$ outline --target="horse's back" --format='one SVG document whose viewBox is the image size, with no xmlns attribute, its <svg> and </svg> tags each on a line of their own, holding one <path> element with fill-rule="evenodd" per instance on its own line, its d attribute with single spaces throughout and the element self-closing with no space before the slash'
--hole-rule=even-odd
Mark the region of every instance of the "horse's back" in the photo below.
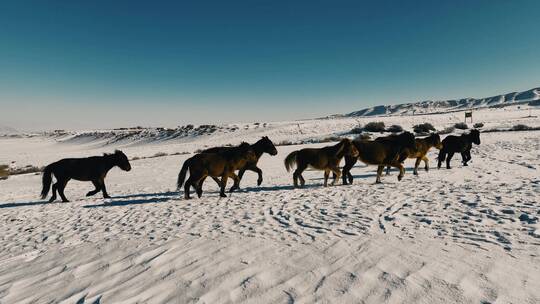
<svg viewBox="0 0 540 304">
<path fill-rule="evenodd" d="M 356 144 L 359 153 L 359 157 L 363 162 L 371 164 L 381 164 L 385 162 L 389 159 L 394 159 L 397 153 L 398 153 L 398 149 L 395 147 L 395 143 L 390 140 L 375 140 L 373 141 L 361 141 Z"/>
<path fill-rule="evenodd" d="M 57 177 L 72 178 L 78 180 L 84 181 L 91 180 L 98 178 L 100 174 L 101 165 L 100 159 L 103 158 L 94 156 L 95 157 L 81 158 L 65 158 L 51 164 L 49 166 Z"/>
<path fill-rule="evenodd" d="M 296 156 L 297 162 L 301 163 L 305 163 L 305 164 L 315 168 L 319 169 L 327 164 L 328 160 L 328 156 L 323 152 L 323 148 L 305 148 L 298 151 Z"/>
<path fill-rule="evenodd" d="M 458 136 L 450 135 L 448 136 L 442 140 L 443 149 L 447 151 L 448 152 L 462 152 L 465 148 L 466 150 L 466 144 L 461 136 Z"/>
</svg>

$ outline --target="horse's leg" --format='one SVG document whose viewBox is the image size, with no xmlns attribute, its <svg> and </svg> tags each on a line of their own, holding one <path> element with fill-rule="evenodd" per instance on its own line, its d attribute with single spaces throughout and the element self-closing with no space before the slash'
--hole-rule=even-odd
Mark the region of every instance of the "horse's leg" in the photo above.
<svg viewBox="0 0 540 304">
<path fill-rule="evenodd" d="M 462 153 L 462 158 L 464 158 L 463 163 L 464 167 L 465 166 L 469 165 L 467 164 L 471 159 L 470 149 Z"/>
<path fill-rule="evenodd" d="M 376 183 L 381 183 L 381 177 L 385 166 L 383 165 L 379 165 L 377 171 Z"/>
<path fill-rule="evenodd" d="M 95 194 L 101 190 L 101 186 L 98 180 L 93 180 L 92 182 L 95 188 L 95 190 L 89 191 L 86 195 L 87 197 L 95 195 Z"/>
<path fill-rule="evenodd" d="M 64 190 L 66 186 L 69 179 L 63 179 L 57 182 L 58 185 L 57 188 L 58 188 L 58 192 L 63 202 L 69 202 L 69 200 L 65 197 L 64 192 Z"/>
<path fill-rule="evenodd" d="M 52 186 L 52 195 L 50 199 L 49 198 L 49 203 L 51 203 L 56 200 L 57 196 L 57 183 L 54 183 Z"/>
<path fill-rule="evenodd" d="M 259 187 L 262 183 L 263 179 L 262 170 L 258 167 L 255 165 L 248 167 L 249 171 L 250 170 L 257 173 L 258 175 L 257 184 Z M 243 173 L 242 171 L 242 175 L 239 175 L 240 180 L 242 179 Z"/>
<path fill-rule="evenodd" d="M 229 189 L 229 193 L 231 193 L 236 190 L 240 188 L 239 185 L 240 181 L 239 176 L 234 173 L 234 171 L 228 176 L 233 179 L 233 186 Z"/>
<path fill-rule="evenodd" d="M 211 178 L 217 183 L 218 187 L 221 187 L 221 181 L 216 177 L 212 176 Z"/>
<path fill-rule="evenodd" d="M 401 181 L 404 176 L 405 172 L 405 170 L 403 164 L 399 162 L 398 162 L 394 165 L 392 165 L 400 170 L 400 172 L 398 176 L 398 181 Z"/>
<path fill-rule="evenodd" d="M 466 151 L 461 153 L 462 161 L 463 166 L 468 166 L 467 162 L 467 158 Z"/>
<path fill-rule="evenodd" d="M 198 197 L 201 198 L 203 193 L 202 188 L 204 182 L 207 177 L 208 176 L 204 176 L 202 177 L 194 183 L 193 187 L 194 187 Z M 219 182 L 218 184 L 220 184 Z"/>
<path fill-rule="evenodd" d="M 418 175 L 418 168 L 422 159 L 422 157 L 417 157 L 419 158 L 416 158 L 415 166 L 413 172 L 414 175 Z"/>
<path fill-rule="evenodd" d="M 424 155 L 422 158 L 423 162 L 424 160 L 425 166 L 425 171 L 429 171 L 429 159 Z"/>
<path fill-rule="evenodd" d="M 237 189 L 240 189 L 240 181 L 242 178 L 244 174 L 247 169 L 247 167 L 244 167 L 239 170 L 238 179 L 239 177 L 238 182 L 235 180 L 233 185 L 229 190 L 229 192 L 231 192 Z"/>
<path fill-rule="evenodd" d="M 230 188 L 229 192 L 231 193 L 235 190 L 239 189 L 240 178 L 233 172 L 230 175 L 231 178 L 233 178 L 234 182 L 233 186 Z"/>
<path fill-rule="evenodd" d="M 443 149 L 440 150 L 438 157 L 438 166 L 437 166 L 439 170 L 441 167 L 442 162 L 446 157 L 446 152 L 443 147 Z"/>
<path fill-rule="evenodd" d="M 100 179 L 101 189 L 103 196 L 103 198 L 110 198 L 110 196 L 107 192 L 106 187 L 104 180 L 105 179 Z"/>
<path fill-rule="evenodd" d="M 202 178 L 198 181 L 197 186 L 197 187 L 201 187 L 201 189 L 204 182 L 207 177 L 208 176 L 206 176 Z M 212 177 L 217 184 L 218 182 L 218 186 L 222 187 L 221 186 L 221 182 L 216 177 Z"/>
<path fill-rule="evenodd" d="M 296 187 L 298 187 L 298 178 L 300 181 L 301 186 L 302 188 L 305 184 L 305 181 L 302 175 L 302 173 L 307 167 L 307 165 L 302 163 L 303 164 L 297 164 L 297 168 L 294 173 L 293 175 L 294 185 Z"/>
<path fill-rule="evenodd" d="M 185 199 L 190 199 L 190 188 L 194 181 L 194 179 L 192 175 L 190 173 L 190 176 L 186 182 L 185 181 L 184 190 L 184 195 Z"/>
<path fill-rule="evenodd" d="M 341 172 L 338 166 L 336 165 L 332 166 L 331 165 L 330 169 L 334 174 L 334 178 L 331 184 L 333 186 L 335 185 L 338 180 L 339 180 L 341 176 Z"/>
<path fill-rule="evenodd" d="M 447 169 L 451 169 L 450 164 L 450 162 L 454 154 L 454 152 L 448 152 L 448 154 L 446 160 L 446 167 Z"/>
<path fill-rule="evenodd" d="M 389 175 L 390 174 L 391 166 L 386 166 L 386 175 Z"/>
<path fill-rule="evenodd" d="M 324 172 L 324 187 L 327 187 L 327 183 L 330 172 L 330 170 L 329 169 L 325 169 Z M 336 177 L 337 176 L 334 176 L 334 181 Z"/>
<path fill-rule="evenodd" d="M 224 172 L 221 178 L 221 182 L 222 184 L 220 190 L 220 197 L 226 197 L 225 190 L 225 185 L 226 187 L 228 177 L 230 173 L 226 172 Z"/>
<path fill-rule="evenodd" d="M 345 164 L 342 171 L 342 177 L 343 185 L 347 185 L 348 183 L 352 184 L 353 180 L 353 177 L 350 171 L 354 165 L 357 161 L 357 158 L 346 156 L 345 159 Z"/>
</svg>

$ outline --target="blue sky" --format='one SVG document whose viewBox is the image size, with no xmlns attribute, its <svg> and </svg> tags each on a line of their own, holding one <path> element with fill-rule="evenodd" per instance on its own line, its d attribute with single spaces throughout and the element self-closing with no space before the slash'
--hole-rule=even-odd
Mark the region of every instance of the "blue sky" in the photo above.
<svg viewBox="0 0 540 304">
<path fill-rule="evenodd" d="M 0 123 L 22 129 L 41 128 L 91 128 L 139 125 L 172 126 L 190 123 L 284 120 L 350 112 L 367 106 L 424 100 L 469 97 L 483 97 L 533 88 L 540 85 L 539 1 L 256 1 L 45 1 L 9 1 L 0 3 L 0 102 L 3 114 Z"/>
</svg>

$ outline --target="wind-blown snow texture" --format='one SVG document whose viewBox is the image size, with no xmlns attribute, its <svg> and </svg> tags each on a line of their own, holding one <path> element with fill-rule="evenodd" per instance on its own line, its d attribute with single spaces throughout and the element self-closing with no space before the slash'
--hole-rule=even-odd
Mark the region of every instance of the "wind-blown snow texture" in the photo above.
<svg viewBox="0 0 540 304">
<path fill-rule="evenodd" d="M 411 174 L 412 159 L 406 162 L 408 172 L 400 183 L 395 172 L 383 178 L 383 184 L 375 185 L 375 167 L 357 166 L 352 171 L 356 182 L 349 186 L 322 187 L 322 172 L 306 171 L 306 189 L 292 189 L 292 176 L 283 168 L 283 158 L 293 150 L 322 144 L 280 146 L 276 157 L 264 155 L 258 164 L 264 171 L 263 185 L 257 188 L 255 174 L 249 171 L 242 182 L 242 190 L 224 199 L 219 199 L 215 182 L 207 180 L 203 199 L 183 200 L 174 185 L 181 163 L 191 155 L 173 155 L 131 161 L 133 171 L 112 170 L 106 180 L 112 199 L 83 196 L 93 185 L 72 180 L 65 191 L 71 203 L 47 203 L 39 199 L 41 175 L 31 174 L 15 176 L 0 182 L 0 303 L 295 303 L 328 302 L 345 303 L 540 303 L 540 176 L 540 131 L 483 133 L 481 146 L 474 146 L 469 167 L 462 167 L 456 155 L 453 170 L 435 169 L 436 150 L 429 153 L 432 169 L 417 176 Z M 0 163 L 44 165 L 60 158 L 94 155 L 121 147 L 130 157 L 151 156 L 158 152 L 191 152 L 207 146 L 255 140 L 266 134 L 275 141 L 306 141 L 321 137 L 345 133 L 357 124 L 365 124 L 369 118 L 336 118 L 307 121 L 240 125 L 236 131 L 154 140 L 129 138 L 112 142 L 98 136 L 73 139 L 75 135 L 0 138 Z M 476 110 L 475 119 L 483 121 L 486 128 L 511 126 L 518 123 L 539 126 L 540 118 L 528 117 L 528 111 L 514 107 Z M 432 122 L 439 130 L 463 119 L 463 112 L 415 117 L 382 117 L 386 123 L 399 124 L 407 129 L 418 122 Z"/>
<path fill-rule="evenodd" d="M 413 103 L 409 103 L 394 105 L 381 105 L 364 109 L 350 113 L 346 115 L 350 117 L 365 116 L 390 115 L 406 115 L 417 114 L 436 113 L 476 108 L 493 107 L 497 107 L 509 105 L 526 103 L 540 99 L 540 88 L 535 88 L 526 91 L 516 92 L 490 97 L 475 99 L 477 98 L 466 98 L 455 100 L 431 101 L 432 100 Z"/>
</svg>

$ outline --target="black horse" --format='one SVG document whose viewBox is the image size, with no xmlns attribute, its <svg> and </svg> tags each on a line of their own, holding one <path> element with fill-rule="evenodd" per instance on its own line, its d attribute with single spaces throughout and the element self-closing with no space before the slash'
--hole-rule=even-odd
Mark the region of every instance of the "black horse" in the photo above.
<svg viewBox="0 0 540 304">
<path fill-rule="evenodd" d="M 131 171 L 131 166 L 127 157 L 122 151 L 116 150 L 114 154 L 105 154 L 102 156 L 97 156 L 85 158 L 68 158 L 52 163 L 44 168 L 42 182 L 43 186 L 41 194 L 42 200 L 47 197 L 52 181 L 52 174 L 56 177 L 57 182 L 52 187 L 52 196 L 49 202 L 56 200 L 56 194 L 57 190 L 63 202 L 69 202 L 64 194 L 64 190 L 69 180 L 73 179 L 81 181 L 91 181 L 94 185 L 96 189 L 87 193 L 86 196 L 91 196 L 102 190 L 103 198 L 109 198 L 104 181 L 108 171 L 116 165 L 124 171 Z"/>
<path fill-rule="evenodd" d="M 442 163 L 446 158 L 446 168 L 450 170 L 450 162 L 455 152 L 461 153 L 463 166 L 467 166 L 467 162 L 471 160 L 471 156 L 470 151 L 472 147 L 472 143 L 480 146 L 480 132 L 474 128 L 470 133 L 459 136 L 455 136 L 451 135 L 442 140 L 442 148 L 438 156 L 438 168 L 440 168 Z"/>
<path fill-rule="evenodd" d="M 258 173 L 257 185 L 260 186 L 263 180 L 262 170 L 257 166 L 258 161 L 263 153 L 267 153 L 273 156 L 277 155 L 277 150 L 272 141 L 266 136 L 264 136 L 259 140 L 255 143 L 251 145 L 251 147 L 255 153 L 256 157 L 254 161 L 247 162 L 239 171 L 238 177 L 240 182 L 246 170 L 249 170 Z M 237 147 L 213 147 L 215 148 L 210 148 L 203 151 L 200 153 L 217 153 L 228 152 L 232 150 L 239 149 L 241 148 Z M 217 177 L 211 177 L 218 183 L 221 187 L 221 183 Z M 232 192 L 237 187 L 233 186 L 230 191 Z M 239 187 L 239 184 L 236 186 Z"/>
</svg>

